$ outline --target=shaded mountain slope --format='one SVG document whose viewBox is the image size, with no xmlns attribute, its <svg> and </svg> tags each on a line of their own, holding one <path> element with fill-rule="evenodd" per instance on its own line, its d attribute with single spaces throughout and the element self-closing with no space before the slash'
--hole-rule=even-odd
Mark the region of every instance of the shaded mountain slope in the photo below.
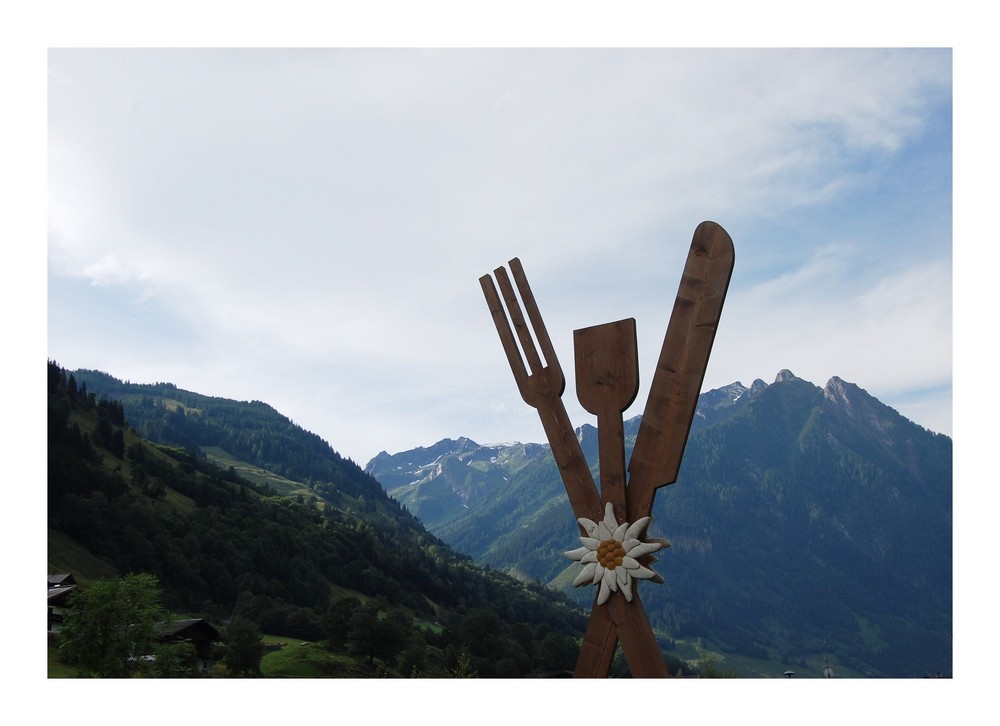
<svg viewBox="0 0 1000 726">
<path fill-rule="evenodd" d="M 439 643 L 438 659 L 444 669 L 444 642 L 455 646 L 449 657 L 454 661 L 460 648 L 466 648 L 478 673 L 486 675 L 525 675 L 539 668 L 573 667 L 566 646 L 582 631 L 583 615 L 564 598 L 538 585 L 525 585 L 499 572 L 478 567 L 468 556 L 457 554 L 386 496 L 375 481 L 331 450 L 309 453 L 313 436 L 296 428 L 267 406 L 212 399 L 168 388 L 170 399 L 155 395 L 146 387 L 114 382 L 129 403 L 110 398 L 101 386 L 106 377 L 68 373 L 50 361 L 48 403 L 48 511 L 50 567 L 79 571 L 85 580 L 110 573 L 149 572 L 159 577 L 169 608 L 224 620 L 236 613 L 252 618 L 265 632 L 319 640 L 336 601 L 346 595 L 384 599 L 391 608 L 445 627 L 422 635 Z M 200 448 L 238 441 L 238 426 L 255 435 L 262 458 L 285 463 L 284 473 L 308 480 L 292 482 L 311 497 L 282 496 L 270 486 L 241 477 L 234 466 L 220 467 L 200 453 Z M 509 655 L 504 667 L 482 655 L 484 645 L 458 627 L 467 619 L 490 622 L 496 647 Z M 131 424 L 133 406 L 148 412 L 149 428 L 186 437 L 188 448 L 153 442 L 140 436 Z M 515 647 L 512 633 L 526 630 L 547 639 L 547 652 Z M 278 426 L 285 434 L 271 438 L 256 433 Z M 298 441 L 285 455 L 281 441 Z"/>
<path fill-rule="evenodd" d="M 667 583 L 642 588 L 652 625 L 676 637 L 710 637 L 726 651 L 792 664 L 807 656 L 826 656 L 860 674 L 906 676 L 951 671 L 951 505 L 952 440 L 915 425 L 856 386 L 833 377 L 823 389 L 782 370 L 773 383 L 734 384 L 702 395 L 677 483 L 658 494 L 651 533 L 673 542 L 656 567 Z M 466 456 L 449 463 L 447 445 L 435 451 L 439 477 L 386 488 L 420 517 L 420 490 L 432 480 L 438 489 L 439 511 L 464 469 L 485 469 L 503 485 L 483 489 L 430 528 L 447 542 L 485 562 L 518 575 L 566 586 L 567 562 L 559 553 L 574 546 L 575 524 L 553 461 L 545 446 L 512 472 L 502 466 L 508 446 L 480 447 L 466 440 Z M 376 457 L 366 469 L 381 481 L 384 466 L 395 465 L 399 482 L 406 478 L 404 462 L 413 452 Z M 585 454 L 597 474 L 596 430 L 586 425 L 577 431 Z M 640 419 L 626 421 L 627 449 L 631 446 Z M 579 602 L 589 602 L 590 592 L 575 592 Z"/>
</svg>

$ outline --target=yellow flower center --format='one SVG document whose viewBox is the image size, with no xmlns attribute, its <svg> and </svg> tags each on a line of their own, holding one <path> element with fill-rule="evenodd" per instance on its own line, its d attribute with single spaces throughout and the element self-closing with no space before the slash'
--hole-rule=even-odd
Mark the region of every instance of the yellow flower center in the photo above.
<svg viewBox="0 0 1000 726">
<path fill-rule="evenodd" d="M 625 550 L 622 544 L 612 538 L 601 542 L 597 551 L 598 563 L 606 569 L 613 569 L 622 565 Z"/>
</svg>

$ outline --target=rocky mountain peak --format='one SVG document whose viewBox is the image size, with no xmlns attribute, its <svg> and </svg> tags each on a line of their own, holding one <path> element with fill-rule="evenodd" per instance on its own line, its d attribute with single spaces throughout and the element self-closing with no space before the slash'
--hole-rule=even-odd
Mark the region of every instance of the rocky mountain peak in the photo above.
<svg viewBox="0 0 1000 726">
<path fill-rule="evenodd" d="M 850 388 L 858 388 L 853 384 L 849 384 L 839 377 L 835 376 L 830 378 L 823 390 L 823 394 L 826 399 L 832 402 L 837 403 L 849 408 L 851 405 L 851 400 L 855 394 Z"/>
<path fill-rule="evenodd" d="M 826 400 L 842 409 L 850 416 L 856 416 L 862 413 L 870 416 L 879 409 L 886 408 L 864 390 L 855 384 L 835 376 L 830 378 L 823 390 L 823 395 Z"/>
<path fill-rule="evenodd" d="M 776 376 L 774 383 L 787 382 L 787 381 L 796 380 L 798 377 L 793 374 L 790 370 L 786 369 L 781 369 Z"/>
<path fill-rule="evenodd" d="M 865 427 L 869 431 L 878 435 L 880 443 L 891 448 L 893 438 L 892 433 L 905 419 L 895 411 L 882 403 L 866 391 L 855 384 L 834 376 L 827 383 L 823 390 L 823 398 L 831 404 L 857 426 Z"/>
</svg>

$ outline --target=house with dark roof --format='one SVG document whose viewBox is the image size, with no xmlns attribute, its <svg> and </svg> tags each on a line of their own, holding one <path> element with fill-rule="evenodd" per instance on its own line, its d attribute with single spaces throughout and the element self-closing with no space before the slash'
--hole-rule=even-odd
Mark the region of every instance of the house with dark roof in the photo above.
<svg viewBox="0 0 1000 726">
<path fill-rule="evenodd" d="M 205 620 L 201 618 L 195 618 L 171 621 L 160 626 L 157 638 L 162 643 L 190 642 L 195 648 L 198 660 L 199 671 L 210 674 L 214 662 L 213 651 L 213 643 L 221 639 L 221 635 L 219 631 Z"/>
<path fill-rule="evenodd" d="M 70 573 L 48 574 L 48 585 L 49 589 L 70 586 L 76 586 L 77 584 L 74 576 Z"/>
<path fill-rule="evenodd" d="M 60 631 L 64 617 L 64 611 L 68 605 L 70 594 L 78 588 L 75 579 L 71 573 L 48 574 L 48 614 L 47 621 L 49 634 L 56 634 Z"/>
<path fill-rule="evenodd" d="M 157 640 L 162 643 L 190 642 L 194 647 L 197 655 L 199 672 L 210 673 L 214 662 L 213 645 L 221 639 L 221 633 L 207 621 L 201 618 L 192 618 L 172 621 L 161 624 L 158 631 Z M 57 637 L 62 625 L 71 594 L 77 590 L 78 586 L 74 577 L 71 573 L 48 574 L 48 632 L 51 637 Z"/>
</svg>

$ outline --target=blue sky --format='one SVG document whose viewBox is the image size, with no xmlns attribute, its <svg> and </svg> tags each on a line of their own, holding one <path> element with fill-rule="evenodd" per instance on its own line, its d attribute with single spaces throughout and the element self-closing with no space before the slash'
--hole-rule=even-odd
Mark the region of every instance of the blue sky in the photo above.
<svg viewBox="0 0 1000 726">
<path fill-rule="evenodd" d="M 518 396 L 476 280 L 515 255 L 521 257 L 569 380 L 565 400 L 575 425 L 594 421 L 573 399 L 572 330 L 625 317 L 637 318 L 642 388 L 628 416 L 640 413 L 692 233 L 698 222 L 710 218 L 728 229 L 738 250 L 735 271 L 705 387 L 773 378 L 783 367 L 821 386 L 834 375 L 856 383 L 926 428 L 951 435 L 952 371 L 952 55 L 950 50 L 54 50 L 48 52 L 48 355 L 65 366 L 95 368 L 138 382 L 167 381 L 209 395 L 266 401 L 361 464 L 383 449 L 393 452 L 464 434 L 480 441 L 545 440 L 535 414 Z"/>
</svg>

